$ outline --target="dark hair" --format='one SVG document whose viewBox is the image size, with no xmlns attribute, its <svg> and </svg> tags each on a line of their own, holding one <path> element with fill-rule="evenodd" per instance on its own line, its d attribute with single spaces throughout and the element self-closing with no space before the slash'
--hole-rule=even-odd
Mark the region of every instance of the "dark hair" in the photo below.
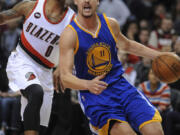
<svg viewBox="0 0 180 135">
<path fill-rule="evenodd" d="M 146 27 L 139 29 L 139 35 L 141 31 L 148 31 L 150 34 L 150 29 Z"/>
</svg>

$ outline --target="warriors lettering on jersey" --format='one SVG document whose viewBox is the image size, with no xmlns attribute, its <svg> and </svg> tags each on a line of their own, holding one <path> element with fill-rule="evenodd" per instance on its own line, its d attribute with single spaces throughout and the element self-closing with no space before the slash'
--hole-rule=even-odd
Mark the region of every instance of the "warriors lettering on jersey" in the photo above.
<svg viewBox="0 0 180 135">
<path fill-rule="evenodd" d="M 45 29 L 39 26 L 34 24 L 31 22 L 29 22 L 28 26 L 27 24 L 26 32 L 35 37 L 46 42 L 51 44 L 52 45 L 58 45 L 60 37 L 61 36 L 56 35 L 56 34 Z"/>
<path fill-rule="evenodd" d="M 96 76 L 101 75 L 110 71 L 112 67 L 111 60 L 111 56 L 110 45 L 107 45 L 106 43 L 100 42 L 102 43 L 97 43 L 93 44 L 91 48 L 88 50 L 87 55 L 87 63 L 88 69 L 89 67 L 88 73 L 93 75 Z"/>
</svg>

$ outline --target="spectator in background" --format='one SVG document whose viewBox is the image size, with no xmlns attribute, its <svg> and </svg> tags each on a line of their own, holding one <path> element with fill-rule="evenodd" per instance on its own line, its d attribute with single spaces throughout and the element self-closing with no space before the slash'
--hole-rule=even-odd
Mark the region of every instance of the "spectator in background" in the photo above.
<svg viewBox="0 0 180 135">
<path fill-rule="evenodd" d="M 151 21 L 152 23 L 152 29 L 159 29 L 159 28 L 161 24 L 161 21 L 164 17 L 165 19 L 166 14 L 166 10 L 164 5 L 160 3 L 160 4 L 155 5 L 154 10 L 154 14 Z"/>
<path fill-rule="evenodd" d="M 177 34 L 179 34 L 180 36 L 180 0 L 176 0 L 176 2 L 174 6 L 176 8 L 173 8 L 172 15 L 174 23 L 174 29 L 176 30 Z"/>
<path fill-rule="evenodd" d="M 2 123 L 4 115 L 3 117 L 2 113 L 3 115 L 3 110 L 6 109 L 2 107 L 3 97 L 1 95 L 2 92 L 5 93 L 9 90 L 8 83 L 7 75 L 5 70 L 2 66 L 2 65 L 1 65 L 0 70 L 0 114 L 1 122 L 0 120 L 1 124 L 0 122 L 1 127 L 0 128 L 0 135 L 5 135 L 5 128 L 3 124 Z M 0 61 L 1 63 L 2 64 L 2 57 L 1 57 L 0 58 L 1 58 Z M 2 49 L 0 55 L 0 56 L 3 56 L 1 55 L 2 53 Z"/>
<path fill-rule="evenodd" d="M 3 60 L 2 58 L 3 63 L 4 64 L 2 64 L 5 69 L 7 62 L 9 56 L 11 52 L 12 51 L 14 50 L 17 44 L 21 30 L 18 27 L 20 22 L 18 21 L 20 20 L 15 20 L 17 21 L 14 21 L 10 23 L 7 24 L 8 28 L 5 32 L 4 31 L 1 37 L 1 45 L 0 47 L 2 51 L 3 49 L 1 56 L 2 54 Z"/>
<path fill-rule="evenodd" d="M 131 2 L 129 4 L 130 10 L 132 14 L 136 16 L 137 20 L 141 20 L 144 19 L 148 20 L 148 21 L 152 19 L 153 7 L 153 0 L 131 0 Z"/>
<path fill-rule="evenodd" d="M 142 83 L 139 85 L 139 89 L 150 101 L 153 105 L 157 108 L 161 115 L 163 120 L 162 123 L 164 129 L 165 127 L 165 121 L 164 121 L 166 117 L 167 112 L 171 111 L 170 110 L 171 105 L 170 98 L 170 87 L 166 84 L 162 82 L 159 81 L 159 80 L 154 74 L 151 68 L 149 71 L 148 77 L 148 81 L 146 81 Z"/>
<path fill-rule="evenodd" d="M 138 37 L 138 42 L 142 43 L 144 45 L 148 46 L 148 44 L 150 33 L 148 29 L 147 28 L 143 28 L 141 29 L 140 29 Z"/>
<path fill-rule="evenodd" d="M 1 68 L 0 71 L 0 101 L 1 107 L 0 105 L 1 116 L 0 116 L 2 120 L 0 125 L 1 125 L 0 131 L 0 135 L 4 135 L 7 130 L 11 132 L 11 135 L 17 135 L 18 133 L 18 123 L 20 120 L 20 99 L 19 97 L 17 98 L 13 96 L 18 96 L 8 92 L 10 92 L 8 85 L 8 80 L 7 75 L 5 69 Z M 12 96 L 14 97 L 11 97 Z"/>
<path fill-rule="evenodd" d="M 180 130 L 178 127 L 180 126 L 176 126 L 180 124 L 180 92 L 176 91 L 178 90 L 173 89 L 172 91 L 172 95 L 174 91 L 174 95 L 175 94 L 173 98 L 177 98 L 172 100 L 176 100 L 174 105 L 173 107 L 173 111 L 168 112 L 165 119 L 165 135 L 179 135 L 179 134 L 178 130 L 179 132 Z"/>
<path fill-rule="evenodd" d="M 0 93 L 0 95 L 2 98 L 2 115 L 1 113 L 2 118 L 1 131 L 3 133 L 7 133 L 7 129 L 9 131 L 10 135 L 19 135 L 20 131 L 20 125 L 21 127 L 20 120 L 21 122 L 20 113 L 20 95 L 14 95 L 14 93 L 9 90 L 8 92 L 4 92 Z"/>
<path fill-rule="evenodd" d="M 98 9 L 99 13 L 100 12 L 106 13 L 107 16 L 115 18 L 119 23 L 119 24 L 122 28 L 126 22 L 126 21 L 130 15 L 130 12 L 128 8 L 125 3 L 121 0 L 103 0 L 100 4 L 99 8 Z"/>
<path fill-rule="evenodd" d="M 157 109 L 161 112 L 166 111 L 170 106 L 170 89 L 168 85 L 164 83 L 159 81 L 158 79 L 154 74 L 151 68 L 148 75 L 148 81 L 146 81 L 140 84 L 139 86 L 139 90 L 141 90 L 144 94 Z"/>
<path fill-rule="evenodd" d="M 138 31 L 139 29 L 138 30 L 138 25 L 136 20 L 128 20 L 126 24 L 123 28 L 123 34 L 125 34 L 125 36 L 132 40 L 137 40 Z"/>
<path fill-rule="evenodd" d="M 135 81 L 135 86 L 137 86 L 141 83 L 148 80 L 148 74 L 151 67 L 151 60 L 147 58 L 142 58 L 142 60 L 138 63 L 135 65 L 135 69 L 137 73 L 136 82 Z"/>
<path fill-rule="evenodd" d="M 135 84 L 135 80 L 137 75 L 136 71 L 135 71 L 133 66 L 131 65 L 133 64 L 129 64 L 128 61 L 128 54 L 124 52 L 120 51 L 118 51 L 118 59 L 120 60 L 123 67 L 125 71 L 123 75 L 127 80 L 130 84 L 134 86 Z"/>
<path fill-rule="evenodd" d="M 175 7 L 172 7 L 176 0 L 156 0 L 155 4 L 160 3 L 162 3 L 164 5 L 168 12 L 171 10 L 173 10 L 171 9 Z"/>
<path fill-rule="evenodd" d="M 176 41 L 174 45 L 173 46 L 173 52 L 175 52 L 180 58 L 180 36 Z M 176 89 L 180 91 L 180 78 L 179 80 L 173 83 L 169 84 L 170 87 L 174 89 Z"/>
<path fill-rule="evenodd" d="M 176 7 L 174 9 L 173 7 L 172 13 L 173 21 L 175 21 L 175 22 L 180 20 L 180 0 L 176 0 L 176 2 L 174 6 Z"/>
<path fill-rule="evenodd" d="M 137 20 L 129 20 L 124 27 L 123 30 L 124 35 L 129 39 L 137 41 L 138 39 L 138 31 L 139 31 L 137 22 L 135 21 Z M 132 54 L 128 54 L 128 59 L 131 64 L 135 64 L 140 60 L 139 57 Z"/>
<path fill-rule="evenodd" d="M 171 48 L 173 36 L 175 33 L 174 29 L 172 28 L 173 24 L 172 19 L 169 17 L 165 17 L 167 18 L 163 18 L 161 24 L 160 28 L 151 32 L 149 42 L 148 44 L 154 48 L 161 50 L 164 46 L 170 46 Z"/>
<path fill-rule="evenodd" d="M 18 135 L 19 123 L 18 123 L 20 120 L 20 97 L 9 97 L 13 95 L 13 93 L 9 93 L 8 80 L 6 72 L 6 67 L 8 58 L 11 52 L 16 46 L 20 33 L 20 29 L 18 28 L 19 22 L 18 20 L 14 20 L 14 21 L 6 25 L 0 26 L 0 88 L 1 110 L 1 116 L 0 116 L 2 119 L 1 123 L 0 134 L 3 135 L 8 132 L 11 135 Z M 2 6 L 0 1 L 0 11 Z"/>
<path fill-rule="evenodd" d="M 143 19 L 139 21 L 139 27 L 140 29 L 144 29 L 145 28 L 146 29 L 150 27 L 148 20 L 144 19 Z"/>
</svg>

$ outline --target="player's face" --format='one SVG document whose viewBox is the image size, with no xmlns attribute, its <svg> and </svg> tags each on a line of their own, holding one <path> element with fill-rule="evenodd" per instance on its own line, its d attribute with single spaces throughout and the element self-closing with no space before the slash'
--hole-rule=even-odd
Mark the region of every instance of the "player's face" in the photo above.
<svg viewBox="0 0 180 135">
<path fill-rule="evenodd" d="M 149 32 L 146 30 L 142 30 L 140 33 L 139 37 L 142 43 L 144 43 L 148 42 L 149 36 Z"/>
<path fill-rule="evenodd" d="M 99 0 L 75 0 L 75 4 L 77 5 L 78 9 L 78 14 L 81 14 L 82 16 L 87 18 L 93 16 L 96 11 L 96 9 L 99 4 Z"/>
<path fill-rule="evenodd" d="M 173 25 L 172 20 L 168 19 L 163 19 L 162 22 L 161 27 L 164 32 L 169 32 L 171 29 Z"/>
</svg>

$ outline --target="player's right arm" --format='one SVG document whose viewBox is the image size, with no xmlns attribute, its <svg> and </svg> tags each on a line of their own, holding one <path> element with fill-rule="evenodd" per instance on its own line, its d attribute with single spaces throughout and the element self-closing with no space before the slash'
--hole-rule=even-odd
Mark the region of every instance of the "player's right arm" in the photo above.
<svg viewBox="0 0 180 135">
<path fill-rule="evenodd" d="M 14 19 L 22 17 L 26 17 L 32 10 L 35 4 L 35 2 L 33 1 L 25 0 L 27 1 L 23 1 L 17 4 L 11 9 L 0 12 L 0 25 L 7 23 L 14 20 Z"/>
<path fill-rule="evenodd" d="M 96 94 L 100 94 L 105 88 L 106 90 L 107 85 L 105 82 L 101 81 L 100 81 L 104 76 L 105 75 L 98 76 L 93 79 L 94 80 L 89 80 L 81 79 L 73 75 L 72 70 L 73 72 L 74 60 L 74 55 L 75 57 L 74 51 L 76 47 L 77 37 L 76 32 L 71 29 L 73 28 L 67 27 L 61 35 L 60 42 L 60 65 L 59 63 L 60 69 L 60 74 L 62 83 L 65 88 L 69 88 L 77 90 L 88 90 L 93 93 Z"/>
</svg>

